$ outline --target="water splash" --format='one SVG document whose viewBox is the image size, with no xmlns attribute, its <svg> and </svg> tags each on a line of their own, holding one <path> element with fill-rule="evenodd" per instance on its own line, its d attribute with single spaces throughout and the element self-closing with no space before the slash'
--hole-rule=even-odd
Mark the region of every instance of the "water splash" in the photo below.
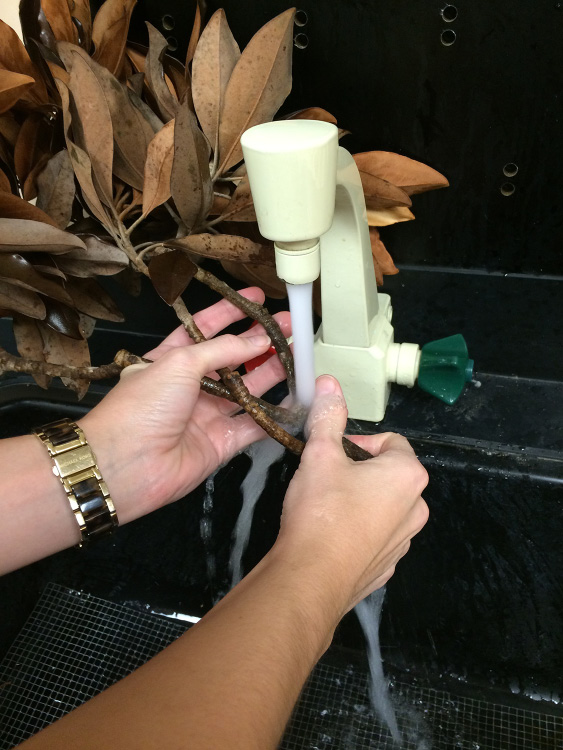
<svg viewBox="0 0 563 750">
<path fill-rule="evenodd" d="M 396 744 L 402 746 L 401 734 L 398 727 L 396 715 L 390 698 L 387 680 L 384 675 L 379 638 L 379 628 L 383 603 L 385 595 L 385 588 L 381 588 L 368 596 L 355 607 L 356 614 L 364 632 L 367 644 L 368 660 L 370 671 L 370 696 L 373 708 L 377 716 L 388 728 Z"/>
<path fill-rule="evenodd" d="M 213 529 L 212 519 L 211 514 L 213 510 L 213 500 L 214 496 L 216 471 L 207 478 L 205 485 L 205 491 L 203 501 L 203 514 L 200 523 L 200 535 L 204 546 L 207 574 L 209 585 L 212 586 L 215 578 L 216 568 L 216 563 L 211 544 Z"/>
<path fill-rule="evenodd" d="M 231 587 L 235 586 L 242 578 L 242 558 L 248 544 L 255 507 L 257 502 L 265 487 L 270 466 L 282 457 L 285 450 L 283 446 L 273 439 L 269 438 L 253 444 L 246 451 L 252 462 L 251 466 L 241 485 L 241 490 L 243 498 L 243 504 L 234 531 L 234 540 L 229 563 L 232 577 Z"/>
<path fill-rule="evenodd" d="M 315 385 L 314 352 L 313 347 L 314 338 L 312 304 L 312 283 L 307 284 L 286 284 L 292 323 L 293 345 L 296 385 L 296 396 L 299 403 L 308 408 L 314 399 Z"/>
</svg>

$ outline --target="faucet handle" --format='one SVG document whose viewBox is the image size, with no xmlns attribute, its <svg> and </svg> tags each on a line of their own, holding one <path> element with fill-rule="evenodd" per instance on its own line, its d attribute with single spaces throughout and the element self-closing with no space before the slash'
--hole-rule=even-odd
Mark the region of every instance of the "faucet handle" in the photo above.
<svg viewBox="0 0 563 750">
<path fill-rule="evenodd" d="M 469 358 L 467 346 L 464 338 L 460 333 L 428 343 L 422 347 L 418 377 L 418 384 L 422 389 L 449 404 L 453 404 L 460 396 L 466 382 L 471 382 L 473 375 L 474 361 Z"/>
</svg>

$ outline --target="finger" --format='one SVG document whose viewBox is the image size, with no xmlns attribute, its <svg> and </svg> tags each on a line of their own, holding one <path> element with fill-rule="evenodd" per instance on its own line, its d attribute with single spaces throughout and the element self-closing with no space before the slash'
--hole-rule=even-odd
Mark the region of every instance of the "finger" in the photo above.
<svg viewBox="0 0 563 750">
<path fill-rule="evenodd" d="M 193 320 L 206 338 L 211 338 L 231 324 L 246 317 L 245 313 L 228 301 L 224 299 L 219 302 L 195 314 Z M 144 356 L 155 361 L 172 348 L 191 345 L 193 341 L 183 326 L 179 326 L 157 347 Z M 264 293 L 259 287 L 251 287 L 238 292 L 243 296 L 252 301 L 262 304 L 264 300 Z"/>
<path fill-rule="evenodd" d="M 289 311 L 284 311 L 276 314 L 274 317 L 285 336 L 289 336 L 291 332 L 291 323 Z M 250 328 L 238 335 L 241 337 L 250 337 L 258 335 L 267 335 L 263 327 L 261 326 L 256 326 L 258 327 Z M 238 369 L 241 365 L 246 363 L 243 361 L 234 361 L 227 364 L 232 369 Z"/>
<path fill-rule="evenodd" d="M 206 374 L 227 366 L 229 362 L 246 360 L 257 356 L 267 350 L 271 343 L 270 338 L 262 334 L 249 337 L 242 337 L 229 334 L 225 334 L 193 346 L 183 347 L 175 347 L 157 360 L 151 367 L 157 375 L 170 378 L 175 377 L 191 382 L 195 380 L 199 383 L 202 377 Z"/>
<path fill-rule="evenodd" d="M 366 449 L 374 455 L 380 455 L 384 453 L 393 452 L 401 453 L 413 457 L 414 451 L 407 439 L 396 433 L 388 432 L 372 435 L 347 435 L 347 438 L 361 447 Z"/>
<path fill-rule="evenodd" d="M 135 373 L 143 370 L 148 367 L 150 363 L 137 363 L 123 368 L 120 373 L 120 381 L 127 377 Z"/>
<path fill-rule="evenodd" d="M 316 380 L 315 397 L 309 413 L 306 428 L 308 439 L 307 446 L 316 445 L 320 446 L 328 443 L 332 443 L 339 448 L 343 456 L 342 437 L 346 428 L 347 414 L 346 403 L 340 385 L 336 379 L 328 375 L 323 375 Z"/>
</svg>

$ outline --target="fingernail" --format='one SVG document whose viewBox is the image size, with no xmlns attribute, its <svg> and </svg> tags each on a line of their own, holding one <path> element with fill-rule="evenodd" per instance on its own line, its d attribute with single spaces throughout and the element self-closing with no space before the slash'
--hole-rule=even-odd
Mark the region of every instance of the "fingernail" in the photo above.
<svg viewBox="0 0 563 750">
<path fill-rule="evenodd" d="M 316 387 L 316 391 L 317 395 L 326 395 L 333 394 L 337 392 L 337 381 L 331 376 L 322 376 L 317 380 Z"/>
<path fill-rule="evenodd" d="M 256 335 L 248 337 L 248 341 L 257 347 L 263 348 L 269 345 L 271 342 L 270 338 L 264 334 Z"/>
</svg>

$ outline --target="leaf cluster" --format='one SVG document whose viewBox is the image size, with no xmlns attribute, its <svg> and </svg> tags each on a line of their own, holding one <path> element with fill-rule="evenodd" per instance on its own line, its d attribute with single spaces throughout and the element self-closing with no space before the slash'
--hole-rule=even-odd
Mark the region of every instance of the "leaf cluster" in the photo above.
<svg viewBox="0 0 563 750">
<path fill-rule="evenodd" d="M 19 355 L 35 361 L 86 367 L 90 362 L 87 339 L 97 319 L 122 320 L 118 307 L 96 279 L 111 274 L 131 287 L 131 270 L 147 273 L 166 302 L 173 305 L 195 273 L 190 259 L 214 258 L 237 278 L 262 287 L 271 297 L 285 296 L 285 290 L 275 275 L 272 244 L 259 234 L 239 139 L 247 128 L 273 119 L 291 90 L 294 8 L 282 13 L 260 28 L 242 52 L 233 36 L 223 10 L 216 11 L 205 25 L 199 1 L 184 65 L 167 54 L 167 39 L 149 23 L 147 47 L 128 40 L 130 19 L 137 0 L 106 0 L 92 19 L 89 0 L 22 0 L 20 7 L 24 44 L 9 26 L 0 21 L 0 315 L 12 317 Z M 364 187 L 377 278 L 397 271 L 380 238 L 377 227 L 415 218 L 410 210 L 412 194 L 448 185 L 444 177 L 425 165 L 394 153 L 374 151 L 355 155 Z M 288 116 L 337 122 L 329 112 L 315 106 Z M 67 378 L 65 382 L 82 395 L 88 387 L 87 380 Z M 45 388 L 49 377 L 37 373 L 36 381 Z"/>
</svg>

